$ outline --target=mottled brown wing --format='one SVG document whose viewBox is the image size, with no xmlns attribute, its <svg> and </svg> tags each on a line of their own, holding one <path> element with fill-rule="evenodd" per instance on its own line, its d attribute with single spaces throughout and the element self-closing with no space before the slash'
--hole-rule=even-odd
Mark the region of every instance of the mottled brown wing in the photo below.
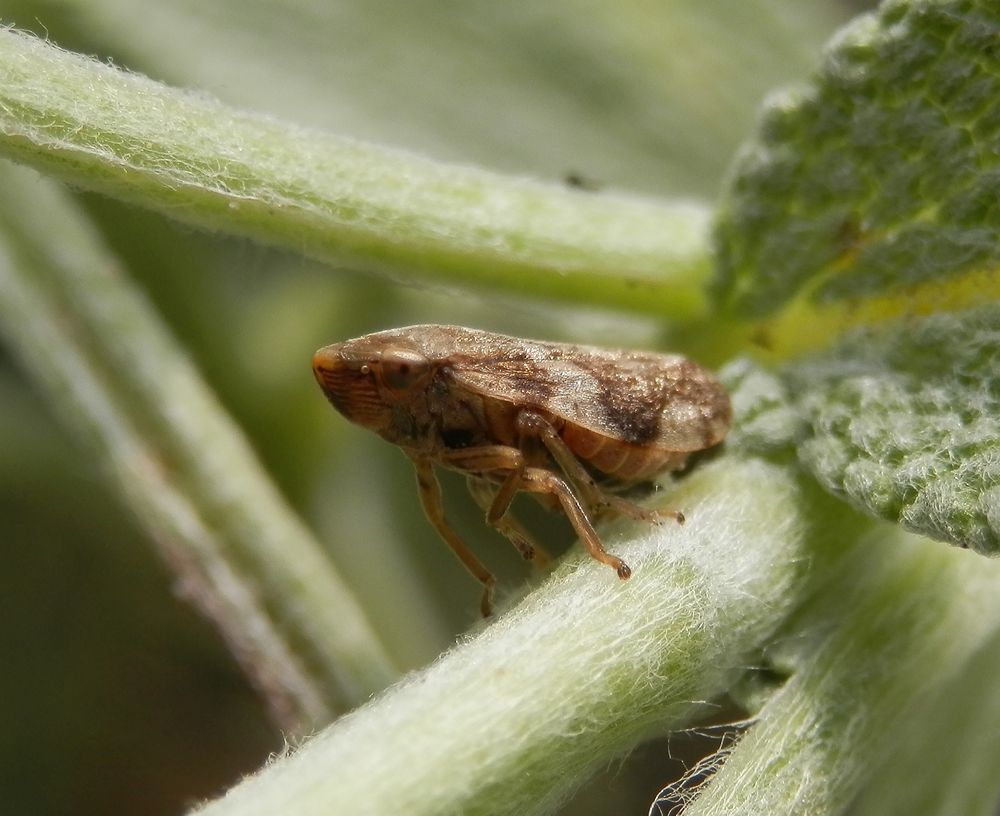
<svg viewBox="0 0 1000 816">
<path fill-rule="evenodd" d="M 525 345 L 515 357 L 484 359 L 471 354 L 454 367 L 453 375 L 458 383 L 496 399 L 537 407 L 598 434 L 637 445 L 647 445 L 669 451 L 688 452 L 704 449 L 723 439 L 731 416 L 728 396 L 708 371 L 681 356 L 638 352 L 619 352 L 593 347 L 525 341 Z"/>
</svg>

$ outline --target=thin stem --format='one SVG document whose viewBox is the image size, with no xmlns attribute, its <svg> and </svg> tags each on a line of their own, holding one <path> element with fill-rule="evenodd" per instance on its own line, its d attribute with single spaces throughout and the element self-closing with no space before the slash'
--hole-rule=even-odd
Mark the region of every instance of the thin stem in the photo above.
<svg viewBox="0 0 1000 816">
<path fill-rule="evenodd" d="M 305 731 L 331 719 L 333 712 L 362 701 L 393 679 L 389 663 L 362 612 L 318 545 L 269 481 L 248 445 L 139 292 L 117 271 L 115 262 L 58 186 L 6 165 L 0 168 L 0 238 L 0 328 L 23 358 L 30 374 L 64 416 L 90 439 L 138 517 L 181 578 L 181 587 L 213 618 L 253 678 L 269 696 L 283 726 Z"/>
</svg>

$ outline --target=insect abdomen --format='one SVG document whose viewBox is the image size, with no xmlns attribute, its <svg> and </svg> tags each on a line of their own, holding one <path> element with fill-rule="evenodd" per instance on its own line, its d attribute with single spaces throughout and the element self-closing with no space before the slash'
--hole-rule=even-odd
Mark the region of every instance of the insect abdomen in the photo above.
<svg viewBox="0 0 1000 816">
<path fill-rule="evenodd" d="M 665 450 L 655 446 L 635 445 L 608 437 L 573 423 L 566 423 L 561 432 L 562 438 L 575 454 L 601 473 L 624 482 L 644 480 L 664 470 L 680 468 L 688 458 L 688 453 Z"/>
</svg>

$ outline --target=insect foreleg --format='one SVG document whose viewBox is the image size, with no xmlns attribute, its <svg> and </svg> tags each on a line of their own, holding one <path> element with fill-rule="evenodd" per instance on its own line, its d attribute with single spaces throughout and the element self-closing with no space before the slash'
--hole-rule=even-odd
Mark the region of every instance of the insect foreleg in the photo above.
<svg viewBox="0 0 1000 816">
<path fill-rule="evenodd" d="M 545 549 L 538 545 L 512 512 L 509 510 L 504 514 L 490 523 L 500 532 L 509 539 L 525 560 L 532 560 L 537 566 L 545 566 L 551 559 Z M 482 478 L 469 475 L 467 482 L 470 493 L 484 511 L 490 510 L 495 500 L 495 495 L 491 484 Z"/>
<path fill-rule="evenodd" d="M 496 579 L 469 549 L 448 524 L 445 518 L 441 490 L 432 465 L 428 459 L 410 456 L 415 468 L 420 498 L 426 517 L 465 567 L 483 586 L 483 593 L 481 601 L 481 612 L 484 617 L 488 617 L 492 611 L 492 596 Z"/>
<path fill-rule="evenodd" d="M 534 436 L 540 439 L 553 458 L 576 488 L 595 515 L 600 515 L 609 509 L 618 514 L 635 520 L 659 524 L 664 516 L 672 517 L 679 523 L 684 523 L 684 515 L 677 511 L 662 511 L 645 508 L 619 496 L 607 493 L 601 488 L 548 420 L 536 412 L 526 410 L 519 413 L 516 426 L 523 436 Z"/>
<path fill-rule="evenodd" d="M 531 467 L 524 470 L 521 482 L 522 489 L 532 492 L 549 494 L 556 497 L 581 541 L 593 558 L 613 568 L 621 579 L 627 579 L 631 574 L 631 568 L 618 557 L 607 552 L 603 547 L 597 534 L 578 500 L 566 482 L 557 475 L 546 469 Z"/>
</svg>

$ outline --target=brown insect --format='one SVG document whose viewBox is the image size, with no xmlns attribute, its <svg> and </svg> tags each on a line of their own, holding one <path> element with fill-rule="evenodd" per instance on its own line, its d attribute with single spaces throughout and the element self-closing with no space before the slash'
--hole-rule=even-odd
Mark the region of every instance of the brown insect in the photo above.
<svg viewBox="0 0 1000 816">
<path fill-rule="evenodd" d="M 318 349 L 313 358 L 313 372 L 331 404 L 347 418 L 401 447 L 415 466 L 421 501 L 428 519 L 467 569 L 483 584 L 482 612 L 489 616 L 495 579 L 446 522 L 434 463 L 466 474 L 470 492 L 486 513 L 486 522 L 508 537 L 525 559 L 547 557 L 509 510 L 515 494 L 523 490 L 564 511 L 590 556 L 614 568 L 622 580 L 632 573 L 627 564 L 604 549 L 584 507 L 595 517 L 609 511 L 656 523 L 666 515 L 683 524 L 681 512 L 647 510 L 610 491 L 645 480 L 662 471 L 681 468 L 691 453 L 717 444 L 726 434 L 731 416 L 729 397 L 709 372 L 681 356 L 528 340 L 456 326 L 420 325 L 375 333 Z"/>
</svg>

